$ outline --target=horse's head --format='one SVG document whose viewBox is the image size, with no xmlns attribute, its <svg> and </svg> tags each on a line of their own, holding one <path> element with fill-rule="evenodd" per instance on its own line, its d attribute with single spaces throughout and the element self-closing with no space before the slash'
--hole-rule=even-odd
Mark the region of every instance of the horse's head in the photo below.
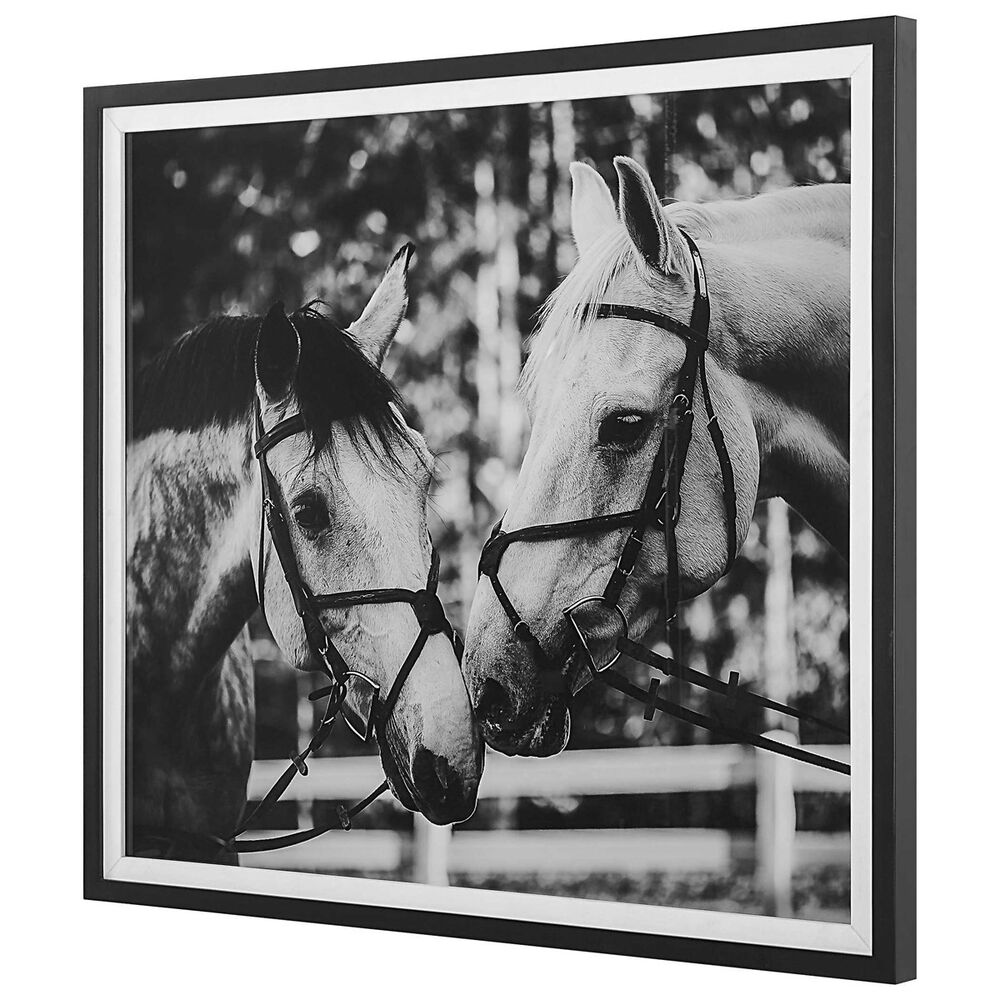
<svg viewBox="0 0 1000 1000">
<path fill-rule="evenodd" d="M 360 318 L 345 333 L 310 308 L 287 316 L 279 305 L 271 309 L 260 326 L 255 357 L 258 400 L 264 429 L 272 429 L 284 418 L 301 412 L 308 431 L 287 436 L 269 448 L 265 457 L 279 494 L 272 498 L 285 518 L 299 576 L 313 596 L 393 587 L 417 592 L 427 585 L 432 556 L 426 511 L 433 461 L 421 435 L 407 425 L 397 405 L 395 392 L 379 367 L 403 319 L 407 301 L 406 276 L 411 247 L 399 252 Z M 483 766 L 483 745 L 451 640 L 444 632 L 430 635 L 400 689 L 397 700 L 376 728 L 383 764 L 392 790 L 401 803 L 439 823 L 460 821 L 472 813 Z M 408 603 L 362 603 L 320 609 L 320 623 L 355 676 L 348 686 L 344 709 L 348 718 L 367 719 L 374 684 L 384 701 L 418 637 L 418 621 Z M 277 557 L 265 537 L 263 580 L 257 580 L 269 626 L 285 657 L 302 670 L 319 667 Z"/>
<path fill-rule="evenodd" d="M 595 318 L 592 307 L 600 303 L 627 304 L 689 322 L 694 295 L 692 262 L 684 238 L 660 206 L 648 174 L 630 158 L 615 159 L 621 192 L 617 214 L 610 191 L 598 173 L 583 164 L 573 164 L 572 229 L 581 258 L 547 303 L 523 380 L 532 427 L 528 449 L 503 524 L 504 531 L 637 509 L 650 478 L 687 346 L 682 337 L 631 319 Z M 567 694 L 552 693 L 530 644 L 517 638 L 488 578 L 483 576 L 472 606 L 463 668 L 487 741 L 502 752 L 546 756 L 561 751 L 570 735 Z M 579 690 L 590 677 L 564 611 L 581 598 L 602 593 L 620 555 L 628 527 L 508 547 L 497 574 L 514 608 L 540 643 L 546 657 L 562 671 L 569 691 Z M 676 533 L 681 594 L 688 598 L 710 587 L 724 572 L 727 560 L 727 528 L 718 461 L 706 425 L 700 389 L 695 394 L 694 431 L 687 457 Z M 726 373 L 724 357 L 706 358 L 718 414 L 735 470 L 738 542 L 745 540 L 756 496 L 759 458 L 750 411 Z M 639 560 L 619 600 L 632 638 L 640 638 L 653 626 L 662 608 L 667 556 L 662 530 L 648 530 Z M 594 600 L 576 614 L 598 663 L 610 661 L 623 623 Z"/>
</svg>

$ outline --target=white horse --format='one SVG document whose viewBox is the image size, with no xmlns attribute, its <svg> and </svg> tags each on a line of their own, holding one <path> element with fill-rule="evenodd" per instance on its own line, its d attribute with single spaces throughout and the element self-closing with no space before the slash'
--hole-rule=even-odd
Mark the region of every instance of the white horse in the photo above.
<svg viewBox="0 0 1000 1000">
<path fill-rule="evenodd" d="M 262 529 L 261 476 L 252 452 L 257 412 L 268 431 L 292 414 L 303 414 L 305 428 L 282 439 L 267 451 L 274 500 L 287 522 L 291 548 L 302 581 L 314 595 L 379 588 L 424 589 L 432 562 L 426 511 L 433 461 L 421 436 L 406 424 L 380 365 L 405 313 L 410 246 L 396 256 L 361 317 L 345 332 L 309 307 L 288 316 L 277 306 L 264 317 L 218 317 L 191 331 L 142 370 L 132 390 L 133 419 L 127 453 L 127 653 L 130 689 L 130 814 L 135 851 L 192 859 L 227 860 L 217 847 L 234 831 L 246 801 L 246 780 L 253 754 L 253 688 L 250 655 L 233 643 L 263 594 L 267 621 L 285 659 L 301 670 L 317 669 L 317 655 L 307 637 L 280 564 Z M 440 632 L 427 638 L 379 735 L 383 766 L 396 799 L 441 824 L 465 819 L 474 809 L 484 751 L 452 642 Z M 400 603 L 321 610 L 320 622 L 351 669 L 388 692 L 419 631 L 413 611 Z M 349 688 L 345 709 L 361 715 L 365 685 Z"/>
<path fill-rule="evenodd" d="M 678 336 L 632 319 L 596 317 L 592 307 L 603 302 L 625 303 L 688 322 L 694 297 L 692 259 L 681 230 L 694 239 L 704 261 L 712 306 L 706 372 L 735 473 L 737 544 L 743 545 L 757 501 L 778 495 L 792 505 L 846 558 L 849 529 L 849 280 L 850 188 L 841 184 L 793 189 L 746 200 L 705 205 L 676 203 L 661 207 L 648 174 L 630 158 L 615 159 L 620 191 L 618 210 L 601 175 L 582 163 L 573 164 L 572 229 L 580 260 L 546 304 L 522 383 L 532 425 L 530 441 L 503 525 L 507 533 L 528 525 L 592 517 L 637 508 L 648 480 L 687 345 Z M 568 697 L 541 683 L 539 667 L 526 644 L 518 641 L 489 581 L 482 577 L 472 604 L 463 669 L 487 742 L 502 752 L 542 756 L 560 752 L 569 738 Z M 589 677 L 562 611 L 583 596 L 601 593 L 622 548 L 626 527 L 611 532 L 509 546 L 499 573 L 511 601 L 549 658 L 562 665 L 569 691 L 579 690 Z M 676 534 L 681 596 L 688 599 L 710 588 L 726 570 L 727 528 L 718 460 L 706 426 L 700 385 L 694 396 L 694 432 L 687 458 Z M 667 562 L 663 533 L 652 532 L 620 602 L 633 638 L 649 633 L 662 613 L 662 585 Z M 618 632 L 610 621 L 587 640 L 607 660 Z"/>
</svg>

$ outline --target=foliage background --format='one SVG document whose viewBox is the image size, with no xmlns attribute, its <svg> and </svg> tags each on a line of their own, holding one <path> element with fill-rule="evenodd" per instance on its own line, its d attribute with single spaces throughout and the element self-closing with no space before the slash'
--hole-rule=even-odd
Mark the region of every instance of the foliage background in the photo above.
<svg viewBox="0 0 1000 1000">
<path fill-rule="evenodd" d="M 133 253 L 129 291 L 133 363 L 140 364 L 195 323 L 216 312 L 262 312 L 278 298 L 291 307 L 322 297 L 345 326 L 359 313 L 395 250 L 407 239 L 415 244 L 409 317 L 386 363 L 441 465 L 431 524 L 443 559 L 442 595 L 453 621 L 464 622 L 475 584 L 479 548 L 512 489 L 528 430 L 513 390 L 539 305 L 576 259 L 569 229 L 569 162 L 591 161 L 615 191 L 614 155 L 629 154 L 647 166 L 661 195 L 697 201 L 742 197 L 795 184 L 850 181 L 849 81 L 836 80 L 717 90 L 133 135 L 130 152 Z M 739 669 L 742 681 L 844 724 L 848 710 L 848 600 L 846 566 L 798 516 L 775 501 L 763 506 L 730 576 L 685 609 L 686 655 L 691 666 L 717 674 Z M 481 805 L 469 826 L 712 826 L 753 829 L 753 802 L 737 794 L 619 797 Z M 258 758 L 288 756 L 312 722 L 299 697 L 313 685 L 281 664 L 263 622 L 257 620 Z M 575 706 L 572 747 L 708 742 L 712 737 L 664 717 L 644 724 L 639 708 L 594 685 Z M 847 829 L 849 806 L 844 797 L 825 795 L 798 799 L 799 829 Z M 363 818 L 369 825 L 407 828 L 407 816 L 387 801 Z M 344 736 L 329 747 L 332 754 L 365 752 Z M 647 900 L 651 887 L 618 887 L 611 891 Z M 842 905 L 845 882 L 837 877 L 828 906 Z M 582 885 L 567 889 L 577 894 L 608 894 L 607 887 Z M 704 710 L 703 698 L 692 692 L 687 703 Z M 803 742 L 829 738 L 804 729 Z M 295 806 L 288 806 L 284 818 L 294 826 Z M 753 908 L 752 891 L 739 908 Z"/>
</svg>

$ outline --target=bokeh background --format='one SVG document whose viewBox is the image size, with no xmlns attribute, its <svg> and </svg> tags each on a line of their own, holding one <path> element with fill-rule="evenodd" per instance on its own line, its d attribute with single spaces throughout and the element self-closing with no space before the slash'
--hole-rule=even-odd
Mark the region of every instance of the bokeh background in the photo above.
<svg viewBox="0 0 1000 1000">
<path fill-rule="evenodd" d="M 137 134 L 130 145 L 132 267 L 129 291 L 133 363 L 138 365 L 211 313 L 262 312 L 278 298 L 290 308 L 321 297 L 344 326 L 359 314 L 396 249 L 407 239 L 415 244 L 409 316 L 385 364 L 441 465 L 432 505 L 432 529 L 442 556 L 442 596 L 453 622 L 466 621 L 481 544 L 510 496 L 529 430 L 514 389 L 540 304 L 576 259 L 569 231 L 571 161 L 586 159 L 616 188 L 612 157 L 626 153 L 646 165 L 661 195 L 699 202 L 744 197 L 792 185 L 850 181 L 850 96 L 848 80 L 835 80 L 720 90 Z M 359 833 L 326 835 L 308 852 L 265 855 L 253 863 L 536 892 L 846 920 L 849 914 L 849 795 L 835 783 L 784 778 L 795 821 L 786 890 L 774 889 L 774 858 L 762 855 L 762 841 L 774 838 L 750 752 L 725 781 L 677 775 L 687 758 L 669 752 L 645 757 L 662 777 L 629 794 L 580 794 L 568 777 L 564 794 L 519 789 L 508 762 L 489 757 L 486 772 L 504 773 L 504 794 L 490 795 L 448 843 L 386 798 L 358 819 Z M 847 726 L 849 707 L 847 567 L 814 531 L 780 501 L 762 504 L 732 573 L 683 611 L 685 654 L 689 665 L 722 677 L 737 669 L 742 684 Z M 262 618 L 251 621 L 257 671 L 257 758 L 287 760 L 314 725 L 314 708 L 303 696 L 317 683 L 283 665 Z M 575 704 L 571 750 L 593 751 L 677 746 L 710 748 L 714 737 L 665 717 L 644 723 L 640 707 L 595 684 Z M 330 819 L 334 803 L 321 792 L 283 804 L 266 820 L 271 829 Z M 349 770 L 372 753 L 344 731 L 323 750 Z M 805 743 L 830 743 L 830 734 L 804 726 L 784 736 Z M 704 692 L 685 691 L 684 701 L 699 711 L 713 711 Z M 752 716 L 738 720 L 761 730 L 785 725 L 781 720 Z M 723 747 L 697 758 L 724 770 Z M 643 684 L 649 669 L 634 663 L 625 667 Z"/>
</svg>

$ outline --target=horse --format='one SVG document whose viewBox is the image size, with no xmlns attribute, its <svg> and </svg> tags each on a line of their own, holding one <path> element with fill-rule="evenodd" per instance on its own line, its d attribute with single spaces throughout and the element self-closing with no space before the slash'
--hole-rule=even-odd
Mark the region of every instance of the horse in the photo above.
<svg viewBox="0 0 1000 1000">
<path fill-rule="evenodd" d="M 679 491 L 673 550 L 678 600 L 692 599 L 718 581 L 747 536 L 756 502 L 782 496 L 846 559 L 849 541 L 849 453 L 850 185 L 793 188 L 738 201 L 660 204 L 648 173 L 632 159 L 618 156 L 613 163 L 619 182 L 618 207 L 600 173 L 583 163 L 572 164 L 571 230 L 579 254 L 575 266 L 544 304 L 520 385 L 531 422 L 529 443 L 503 522 L 503 531 L 635 510 L 641 504 L 676 396 L 689 345 L 668 327 L 685 328 L 696 303 L 696 273 L 703 268 L 711 300 L 703 384 L 692 380 L 693 427 Z M 620 556 L 628 526 L 615 521 L 615 529 L 508 546 L 501 567 L 488 567 L 508 596 L 506 609 L 488 576 L 481 576 L 471 605 L 463 670 L 488 745 L 509 755 L 546 756 L 561 752 L 570 737 L 569 699 L 591 679 L 583 660 L 608 665 L 622 633 L 644 637 L 663 619 L 663 587 L 670 560 L 664 531 L 653 531 L 626 576 L 617 618 L 595 597 L 574 616 L 582 597 L 601 593 Z M 726 449 L 713 440 L 703 387 L 709 383 Z M 559 685 L 547 684 L 539 658 L 553 665 Z"/>
<path fill-rule="evenodd" d="M 244 627 L 262 599 L 269 627 L 285 660 L 301 671 L 322 667 L 285 577 L 285 560 L 266 546 L 262 510 L 264 479 L 251 447 L 263 428 L 273 430 L 290 415 L 301 414 L 301 430 L 273 441 L 267 452 L 271 501 L 283 515 L 301 580 L 311 594 L 424 586 L 433 562 L 426 508 L 434 461 L 421 435 L 406 423 L 396 391 L 380 369 L 408 304 L 407 274 L 413 247 L 398 252 L 360 317 L 343 331 L 313 303 L 287 316 L 279 303 L 266 314 L 209 318 L 155 357 L 135 377 L 126 461 L 127 525 L 126 643 L 130 741 L 127 765 L 133 854 L 231 863 L 235 856 L 221 849 L 243 814 L 254 739 L 253 667 Z M 452 643 L 441 629 L 417 642 L 413 613 L 398 603 L 326 608 L 317 617 L 350 669 L 383 691 L 390 690 L 410 652 L 418 653 L 378 736 L 380 758 L 392 793 L 401 804 L 441 825 L 468 818 L 475 806 L 485 750 Z M 355 683 L 344 699 L 345 717 L 359 693 Z"/>
</svg>

